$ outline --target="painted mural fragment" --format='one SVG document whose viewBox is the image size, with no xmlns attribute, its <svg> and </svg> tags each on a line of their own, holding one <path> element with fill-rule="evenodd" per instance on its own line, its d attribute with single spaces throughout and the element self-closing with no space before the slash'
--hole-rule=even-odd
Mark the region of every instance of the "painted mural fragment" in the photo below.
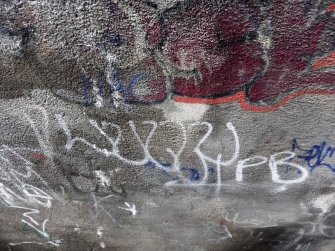
<svg viewBox="0 0 335 251">
<path fill-rule="evenodd" d="M 335 251 L 335 134 L 334 128 L 335 108 L 335 2 L 331 0 L 264 0 L 21 0 L 0 0 L 0 250 L 158 250 Z"/>
<path fill-rule="evenodd" d="M 154 2 L 130 1 L 98 1 L 90 3 L 81 1 L 73 2 L 21 1 L 17 3 L 4 3 L 4 17 L 1 23 L 4 44 L 2 52 L 18 55 L 25 61 L 25 55 L 35 56 L 34 62 L 30 62 L 32 70 L 40 69 L 41 77 L 48 79 L 40 85 L 55 89 L 57 94 L 72 101 L 80 99 L 80 90 L 84 90 L 83 102 L 87 105 L 88 93 L 94 94 L 93 85 L 86 82 L 98 81 L 100 96 L 111 96 L 106 99 L 122 99 L 126 102 L 149 103 L 161 102 L 173 95 L 178 102 L 219 104 L 238 100 L 242 103 L 252 104 L 248 108 L 258 111 L 257 106 L 269 106 L 270 103 L 284 105 L 284 101 L 305 94 L 333 94 L 334 77 L 334 14 L 332 1 L 313 2 L 307 1 L 268 1 L 263 2 L 225 1 L 189 1 L 173 2 L 164 7 Z M 61 78 L 55 80 L 41 69 L 48 68 L 49 60 L 56 61 L 62 60 L 62 66 L 71 67 L 68 76 L 61 67 L 54 67 L 54 74 Z M 65 88 L 63 81 L 70 82 L 74 84 Z M 88 17 L 89 12 L 99 13 Z M 85 75 L 86 81 L 78 75 Z M 73 94 L 62 91 L 63 88 Z M 12 15 L 12 19 L 4 18 Z M 140 80 L 135 76 L 141 76 Z"/>
</svg>

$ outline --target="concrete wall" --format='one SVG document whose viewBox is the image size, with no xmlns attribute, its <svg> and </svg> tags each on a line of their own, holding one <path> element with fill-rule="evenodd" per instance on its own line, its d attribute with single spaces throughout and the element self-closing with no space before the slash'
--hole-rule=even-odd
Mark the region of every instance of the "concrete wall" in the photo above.
<svg viewBox="0 0 335 251">
<path fill-rule="evenodd" d="M 151 0 L 0 0 L 0 203 L 0 250 L 212 250 L 239 251 L 243 250 L 266 251 L 272 250 L 335 251 L 335 133 L 333 129 L 335 114 L 335 4 L 333 0 L 315 1 L 287 1 Z"/>
</svg>

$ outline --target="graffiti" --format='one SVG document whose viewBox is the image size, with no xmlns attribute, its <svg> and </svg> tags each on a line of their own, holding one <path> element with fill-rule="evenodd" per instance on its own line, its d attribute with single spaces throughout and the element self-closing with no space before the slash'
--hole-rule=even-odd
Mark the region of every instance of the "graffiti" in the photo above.
<svg viewBox="0 0 335 251">
<path fill-rule="evenodd" d="M 304 166 L 296 163 L 299 153 L 297 148 L 289 151 L 276 151 L 266 154 L 248 154 L 248 158 L 244 158 L 246 136 L 238 125 L 228 122 L 217 131 L 214 124 L 207 122 L 149 121 L 120 121 L 83 118 L 81 122 L 74 121 L 65 113 L 53 115 L 41 113 L 44 109 L 35 107 L 29 114 L 30 121 L 28 125 L 33 136 L 39 135 L 40 141 L 34 137 L 35 141 L 45 147 L 43 154 L 48 154 L 47 158 L 35 158 L 29 153 L 28 155 L 37 162 L 43 162 L 56 157 L 59 150 L 63 156 L 72 156 L 79 149 L 87 155 L 93 155 L 108 162 L 118 160 L 121 164 L 117 165 L 117 170 L 91 168 L 92 178 L 98 188 L 87 198 L 78 200 L 66 199 L 70 205 L 78 205 L 89 210 L 82 215 L 88 216 L 84 221 L 92 220 L 94 228 L 95 242 L 80 236 L 89 231 L 84 223 L 73 224 L 71 230 L 76 232 L 79 243 L 67 240 L 64 235 L 56 241 L 48 230 L 48 219 L 42 218 L 44 209 L 48 211 L 57 199 L 47 188 L 47 183 L 35 177 L 40 183 L 27 188 L 28 182 L 24 180 L 28 193 L 26 199 L 23 189 L 14 190 L 14 186 L 4 182 L 5 187 L 1 197 L 8 200 L 10 194 L 15 198 L 19 196 L 26 200 L 12 205 L 18 212 L 22 212 L 22 228 L 26 234 L 33 232 L 43 241 L 12 241 L 8 244 L 13 249 L 20 245 L 37 245 L 64 248 L 67 244 L 73 246 L 94 243 L 95 248 L 110 248 L 110 234 L 113 228 L 125 230 L 130 222 L 136 227 L 137 221 L 142 222 L 153 212 L 159 209 L 164 217 L 165 206 L 159 201 L 147 203 L 154 206 L 143 207 L 136 197 L 127 198 L 124 194 L 117 195 L 108 193 L 108 189 L 116 179 L 116 172 L 122 172 L 132 166 L 141 171 L 163 173 L 166 177 L 159 185 L 168 191 L 186 188 L 200 193 L 210 189 L 218 199 L 225 197 L 226 187 L 234 187 L 234 192 L 244 191 L 243 186 L 252 190 L 256 188 L 265 193 L 288 194 L 283 192 L 290 187 L 290 192 L 298 188 L 298 184 L 311 185 L 306 182 L 310 174 Z M 257 228 L 261 226 L 276 227 L 278 219 L 261 206 L 256 207 L 252 199 L 244 204 L 228 210 L 222 208 L 222 215 L 227 223 L 223 224 L 201 221 L 202 228 L 198 236 L 203 242 L 220 245 L 236 238 L 236 227 Z M 316 228 L 314 235 L 321 235 L 332 239 L 332 216 L 326 217 L 332 210 L 333 205 L 326 201 L 332 201 L 333 196 L 326 197 L 318 196 L 313 205 L 314 209 L 321 210 L 325 217 L 312 222 Z M 159 144 L 161 135 L 170 129 L 170 125 L 176 133 L 177 144 L 173 147 L 165 143 Z M 11 160 L 15 167 L 11 172 L 27 173 L 21 170 L 23 164 L 12 160 L 15 150 L 3 146 L 3 157 Z M 298 245 L 300 249 L 309 244 L 300 243 L 309 232 L 304 231 L 299 238 L 284 243 L 289 247 Z M 215 140 L 229 142 L 227 148 L 222 147 L 208 148 Z M 76 130 L 78 124 L 87 122 L 87 137 Z M 52 127 L 58 131 L 57 147 L 53 146 L 55 140 L 47 129 Z M 139 147 L 136 151 L 124 150 L 122 143 L 135 145 L 134 140 Z M 184 159 L 191 151 L 198 160 L 198 164 L 189 164 L 190 159 Z M 252 176 L 256 173 L 264 179 L 255 181 Z M 284 173 L 285 166 L 298 172 Z M 37 123 L 45 120 L 54 122 L 54 124 Z M 164 150 L 170 158 L 162 158 Z M 197 210 L 193 205 L 186 210 Z M 100 138 L 105 139 L 108 144 L 104 144 Z M 14 191 L 16 195 L 10 193 L 9 189 Z M 32 169 L 31 179 L 35 175 Z M 67 203 L 60 207 L 68 207 Z M 154 150 L 161 154 L 155 155 Z M 24 116 L 22 121 L 27 121 Z M 328 147 L 326 143 L 324 150 Z M 228 174 L 229 178 L 224 177 Z"/>
<path fill-rule="evenodd" d="M 103 171 L 99 170 L 95 170 L 95 174 L 99 182 L 100 186 L 104 187 L 109 186 L 110 186 L 110 180 Z"/>
<path fill-rule="evenodd" d="M 269 1 L 219 0 L 92 0 L 53 1 L 7 0 L 0 2 L 0 205 L 0 250 L 129 250 L 327 250 L 334 250 L 335 224 L 335 187 L 332 176 L 335 172 L 333 119 L 335 115 L 335 0 L 273 0 Z"/>
<path fill-rule="evenodd" d="M 277 183 L 288 184 L 300 183 L 304 181 L 308 176 L 308 173 L 306 169 L 300 165 L 289 162 L 295 155 L 295 153 L 287 151 L 285 152 L 281 152 L 270 156 L 269 161 L 269 167 L 271 171 L 272 179 L 273 181 Z M 261 165 L 267 162 L 267 158 L 266 158 L 262 156 L 254 156 L 256 157 L 249 158 L 238 162 L 236 172 L 236 180 L 238 181 L 242 181 L 243 179 L 242 170 L 247 167 L 254 167 L 258 165 Z M 281 179 L 279 174 L 278 173 L 278 167 L 279 165 L 283 165 L 290 166 L 291 169 L 293 167 L 299 170 L 301 175 L 300 177 L 294 180 L 285 180 Z M 255 162 L 255 159 L 259 161 L 255 163 L 249 164 L 244 164 L 251 161 L 252 160 Z M 277 159 L 275 158 L 281 155 L 283 156 L 287 155 L 288 156 L 281 158 L 283 159 Z"/>
<path fill-rule="evenodd" d="M 106 83 L 106 79 L 102 75 L 98 81 L 92 80 L 88 77 L 83 74 L 81 76 L 81 81 L 83 84 L 83 106 L 89 106 L 93 104 L 98 108 L 102 107 L 104 104 L 104 98 L 106 91 L 106 86 L 109 94 L 109 105 L 112 107 L 118 107 L 122 103 L 127 103 L 134 100 L 134 94 L 133 90 L 139 82 L 145 80 L 144 75 L 138 74 L 131 80 L 129 84 L 124 84 L 118 77 L 117 70 L 112 70 L 111 76 L 110 83 Z M 89 95 L 92 93 L 93 95 Z M 93 96 L 93 98 L 89 97 Z"/>
<path fill-rule="evenodd" d="M 294 139 L 292 145 L 292 151 L 298 151 L 301 153 L 296 155 L 296 157 L 301 159 L 305 161 L 306 164 L 310 167 L 310 171 L 312 172 L 317 169 L 323 167 L 328 169 L 333 172 L 335 172 L 335 166 L 330 163 L 331 159 L 332 159 L 335 151 L 335 148 L 329 145 L 324 141 L 317 145 L 313 145 L 310 149 L 304 149 L 298 144 L 297 139 Z"/>
<path fill-rule="evenodd" d="M 136 206 L 133 204 L 131 205 L 127 202 L 123 203 L 127 206 L 125 207 L 119 207 L 119 208 L 124 210 L 129 211 L 132 213 L 132 216 L 137 216 L 135 215 L 139 212 L 136 210 Z"/>
<path fill-rule="evenodd" d="M 284 105 L 291 99 L 301 95 L 310 94 L 330 94 L 334 92 L 318 88 L 326 86 L 330 87 L 334 84 L 335 76 L 333 71 L 323 71 L 333 67 L 333 52 L 322 52 L 319 45 L 326 31 L 334 22 L 329 10 L 325 12 L 328 7 L 326 3 L 322 4 L 308 5 L 307 1 L 301 1 L 293 4 L 280 1 L 273 1 L 272 4 L 258 8 L 251 5 L 236 4 L 222 10 L 227 15 L 212 18 L 213 13 L 222 13 L 210 9 L 206 4 L 200 4 L 202 18 L 207 14 L 211 27 L 205 26 L 201 29 L 207 36 L 209 42 L 211 34 L 214 38 L 215 31 L 219 30 L 221 37 L 208 49 L 197 36 L 197 29 L 187 29 L 184 38 L 193 41 L 188 48 L 183 48 L 184 52 L 179 55 L 175 48 L 180 40 L 166 45 L 171 51 L 171 57 L 180 68 L 185 60 L 180 55 L 187 55 L 189 61 L 194 62 L 201 75 L 201 84 L 197 85 L 195 77 L 187 79 L 180 77 L 175 79 L 175 92 L 182 95 L 175 100 L 180 102 L 214 104 L 227 103 L 235 101 L 240 102 L 242 108 L 258 112 L 275 110 Z M 184 23 L 176 24 L 176 14 L 194 19 L 190 11 L 195 7 L 191 4 L 187 7 L 173 12 L 171 22 L 182 30 Z M 257 107 L 251 104 L 259 101 L 276 102 L 274 106 Z M 214 55 L 214 48 L 219 51 L 220 47 L 229 52 L 226 58 Z M 212 60 L 209 55 L 213 56 L 218 65 L 212 71 L 206 66 L 206 62 L 213 65 Z M 207 61 L 197 59 L 202 54 L 206 54 Z M 231 14 L 237 16 L 236 23 L 232 22 Z M 285 93 L 284 98 L 277 98 L 281 93 Z M 169 31 L 169 36 L 174 36 L 173 32 Z M 333 44 L 328 50 L 334 50 Z M 230 40 L 224 41 L 227 36 Z M 248 18 L 244 18 L 248 12 Z M 245 89 L 239 93 L 239 89 Z M 216 97 L 221 95 L 227 97 Z M 213 84 L 217 82 L 221 84 Z"/>
<path fill-rule="evenodd" d="M 330 0 L 312 3 L 306 0 L 293 3 L 289 3 L 278 0 L 260 4 L 235 1 L 230 3 L 187 0 L 175 3 L 157 13 L 157 6 L 135 1 L 103 1 L 96 4 L 84 4 L 79 1 L 62 5 L 55 2 L 50 9 L 43 1 L 37 3 L 29 1 L 22 3 L 20 17 L 27 17 L 17 22 L 16 28 L 3 23 L 4 30 L 11 34 L 18 30 L 29 29 L 29 35 L 37 38 L 30 43 L 35 43 L 40 47 L 64 53 L 69 60 L 76 59 L 79 70 L 88 69 L 84 76 L 76 77 L 83 87 L 83 105 L 95 104 L 99 108 L 103 94 L 102 87 L 104 80 L 93 81 L 89 78 L 91 65 L 98 65 L 94 75 L 114 75 L 108 67 L 119 69 L 117 74 L 134 77 L 121 82 L 117 80 L 112 88 L 103 92 L 112 96 L 110 103 L 116 107 L 118 102 L 134 103 L 151 103 L 160 102 L 172 97 L 177 102 L 215 104 L 239 102 L 243 109 L 259 112 L 266 112 L 276 110 L 294 98 L 303 95 L 327 95 L 334 94 L 333 87 L 335 81 L 333 31 L 334 23 L 333 4 Z M 89 18 L 83 14 L 89 8 L 100 13 L 104 18 L 104 22 Z M 59 22 L 60 18 L 58 13 L 62 13 L 62 18 L 74 25 L 68 26 Z M 91 26 L 82 26 L 78 19 L 85 19 Z M 76 37 L 77 40 L 65 41 L 65 37 Z M 68 99 L 63 94 L 63 98 L 77 102 L 79 97 Z M 74 9 L 84 10 L 82 14 L 74 13 Z M 112 25 L 109 20 L 118 20 L 116 25 Z M 142 71 L 146 73 L 143 81 L 143 75 L 137 75 Z M 54 34 L 64 34 L 61 39 Z M 60 93 L 63 89 L 56 87 Z M 134 88 L 140 80 L 141 84 Z M 89 94 L 92 90 L 94 98 Z"/>
<path fill-rule="evenodd" d="M 38 207 L 43 207 L 49 209 L 51 209 L 53 197 L 43 190 L 27 183 L 26 182 L 30 179 L 38 179 L 42 186 L 48 186 L 46 182 L 32 169 L 33 164 L 9 147 L 2 145 L 0 152 L 1 165 L 0 169 L 1 173 L 0 194 L 0 198 L 2 203 L 9 207 L 24 211 L 23 215 L 25 219 L 20 220 L 27 228 L 32 230 L 42 238 L 50 241 L 46 242 L 55 246 L 60 246 L 60 240 L 51 240 L 50 236 L 46 231 L 46 225 L 48 219 L 43 220 L 42 225 L 34 218 L 41 213 Z M 15 244 L 11 245 L 15 247 Z"/>
<path fill-rule="evenodd" d="M 167 186 L 181 185 L 200 186 L 209 186 L 208 181 L 210 173 L 216 172 L 217 181 L 213 185 L 217 186 L 218 191 L 221 189 L 222 183 L 221 169 L 229 167 L 236 163 L 236 181 L 243 182 L 243 170 L 249 168 L 263 165 L 268 162 L 273 182 L 281 184 L 293 184 L 300 183 L 306 180 L 309 174 L 303 166 L 290 162 L 295 156 L 295 152 L 286 151 L 273 154 L 268 158 L 261 156 L 256 156 L 242 160 L 237 161 L 240 154 L 240 141 L 236 129 L 231 123 L 227 123 L 227 129 L 232 133 L 235 143 L 235 148 L 232 156 L 226 160 L 222 160 L 222 154 L 218 154 L 216 159 L 205 154 L 201 149 L 204 144 L 213 131 L 213 127 L 209 122 L 194 123 L 190 125 L 188 129 L 199 126 L 205 126 L 207 131 L 198 142 L 193 150 L 199 158 L 202 165 L 202 178 L 200 181 L 200 172 L 195 168 L 188 169 L 192 174 L 191 179 L 186 178 L 184 171 L 180 163 L 180 158 L 186 145 L 187 139 L 187 130 L 183 124 L 177 123 L 180 127 L 183 140 L 181 146 L 177 152 L 173 151 L 170 147 L 165 149 L 172 157 L 174 162 L 170 164 L 163 163 L 156 160 L 150 153 L 150 144 L 159 125 L 164 125 L 170 121 L 157 122 L 153 121 L 145 121 L 141 123 L 144 125 L 150 125 L 151 129 L 146 139 L 143 141 L 137 130 L 134 121 L 129 121 L 129 126 L 141 147 L 144 157 L 139 160 L 133 160 L 122 156 L 118 146 L 122 136 L 122 131 L 120 126 L 110 122 L 103 121 L 101 126 L 94 120 L 89 121 L 92 127 L 103 136 L 106 138 L 111 146 L 111 149 L 101 148 L 96 144 L 90 142 L 84 138 L 73 136 L 63 117 L 59 113 L 56 117 L 60 126 L 67 137 L 65 148 L 70 151 L 76 143 L 81 143 L 89 147 L 95 151 L 107 157 L 113 157 L 127 164 L 135 166 L 145 166 L 159 169 L 170 175 L 176 176 L 173 181 L 166 183 Z M 298 169 L 300 177 L 293 179 L 282 179 L 278 171 L 279 166 L 284 166 Z M 107 126 L 117 129 L 117 136 L 114 138 L 106 133 Z M 215 171 L 209 168 L 209 165 L 216 165 Z"/>
</svg>

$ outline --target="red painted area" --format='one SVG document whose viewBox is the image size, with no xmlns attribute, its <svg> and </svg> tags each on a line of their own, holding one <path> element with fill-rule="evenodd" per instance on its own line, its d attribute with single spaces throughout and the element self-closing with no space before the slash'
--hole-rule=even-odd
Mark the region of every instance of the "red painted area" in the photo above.
<svg viewBox="0 0 335 251">
<path fill-rule="evenodd" d="M 169 96 L 168 91 L 176 95 L 176 101 L 183 102 L 215 104 L 238 101 L 245 110 L 257 111 L 272 111 L 299 95 L 322 93 L 332 94 L 335 84 L 335 72 L 328 69 L 335 66 L 334 30 L 335 20 L 329 13 L 335 10 L 335 5 L 328 0 L 321 5 L 308 0 L 294 1 L 275 0 L 267 1 L 233 1 L 188 0 L 179 2 L 159 12 L 144 6 L 142 1 L 130 1 L 141 20 L 146 40 L 142 58 L 117 70 L 127 95 L 123 95 L 126 102 L 147 103 L 163 102 Z M 125 48 L 134 49 L 135 28 L 129 25 L 128 38 L 124 32 L 120 40 Z M 273 104 L 281 95 L 291 93 L 278 104 L 274 106 L 258 107 L 258 102 Z M 132 76 L 142 75 L 144 79 L 132 86 Z M 117 25 L 109 33 L 116 34 Z M 128 15 L 119 14 L 125 21 Z M 327 56 L 320 58 L 321 54 Z M 129 88 L 132 92 L 128 93 Z"/>
<path fill-rule="evenodd" d="M 271 40 L 272 45 L 269 54 L 269 66 L 265 73 L 256 81 L 252 84 L 248 94 L 251 102 L 263 101 L 268 102 L 275 100 L 280 94 L 306 88 L 320 89 L 318 87 L 327 88 L 333 88 L 335 81 L 335 72 L 324 72 L 318 71 L 316 72 L 309 68 L 310 61 L 322 53 L 322 47 L 319 46 L 327 27 L 331 24 L 332 20 L 326 17 L 319 19 L 311 24 L 309 22 L 308 15 L 306 15 L 306 2 L 302 1 L 297 1 L 289 3 L 285 1 L 273 1 L 272 7 L 269 13 L 272 17 Z"/>
<path fill-rule="evenodd" d="M 264 67 L 265 63 L 262 57 L 262 49 L 261 44 L 256 41 L 257 29 L 259 25 L 259 10 L 243 2 L 222 4 L 218 3 L 208 4 L 208 1 L 201 0 L 188 3 L 182 7 L 167 12 L 164 17 L 164 27 L 163 31 L 164 39 L 163 51 L 164 55 L 178 71 L 173 77 L 173 90 L 175 93 L 192 97 L 201 97 L 213 95 L 218 95 L 236 90 L 243 87 L 259 74 Z"/>
<path fill-rule="evenodd" d="M 327 11 L 328 12 L 330 13 L 331 12 L 335 11 L 335 3 L 330 5 L 329 4 Z"/>
<path fill-rule="evenodd" d="M 333 0 L 315 1 L 308 0 L 290 1 L 281 0 L 263 1 L 246 1 L 242 0 L 220 1 L 197 0 L 173 1 L 161 9 L 152 1 L 140 1 L 130 0 L 123 4 L 108 0 L 99 2 L 111 12 L 111 18 L 107 20 L 101 38 L 97 38 L 97 46 L 85 56 L 111 50 L 118 58 L 115 67 L 124 87 L 124 102 L 149 103 L 163 102 L 168 96 L 169 92 L 195 100 L 212 99 L 214 103 L 231 94 L 234 100 L 242 90 L 249 103 L 265 102 L 272 103 L 285 93 L 296 93 L 306 89 L 335 89 L 335 71 L 329 69 L 335 67 L 335 20 L 334 16 L 335 4 Z M 15 20 L 8 23 L 2 28 L 10 33 L 26 36 L 24 29 L 51 32 L 40 23 L 41 19 L 21 14 Z M 124 11 L 127 5 L 137 14 L 132 18 Z M 143 79 L 132 86 L 133 76 L 143 75 Z M 83 49 L 74 42 L 72 50 Z M 105 89 L 104 100 L 109 93 Z M 36 40 L 45 37 L 50 37 L 45 35 Z M 106 73 L 101 69 L 102 75 Z"/>
<path fill-rule="evenodd" d="M 308 1 L 291 1 L 275 0 L 269 3 L 266 15 L 261 14 L 259 6 L 241 2 L 222 5 L 218 4 L 210 5 L 205 0 L 196 2 L 191 1 L 182 8 L 177 8 L 165 14 L 163 36 L 165 42 L 163 46 L 163 53 L 179 72 L 172 76 L 172 91 L 179 96 L 185 96 L 202 103 L 205 97 L 208 103 L 215 103 L 227 100 L 226 96 L 233 95 L 230 99 L 239 99 L 247 109 L 246 96 L 249 103 L 255 103 L 260 101 L 272 103 L 283 93 L 294 93 L 283 100 L 289 100 L 300 93 L 310 93 L 310 91 L 299 91 L 305 89 L 332 89 L 335 84 L 335 71 L 316 71 L 322 68 L 328 67 L 334 67 L 334 53 L 317 61 L 310 67 L 312 61 L 323 53 L 325 34 L 333 34 L 329 29 L 335 21 L 327 14 L 319 14 L 312 23 L 307 12 L 311 6 Z M 266 51 L 258 38 L 261 24 L 267 20 L 271 20 L 271 24 L 262 36 L 265 42 L 267 35 L 270 42 Z M 241 100 L 241 90 L 247 90 Z M 329 5 L 328 10 L 334 8 Z M 221 96 L 225 98 L 212 98 Z M 329 37 L 327 41 L 333 41 Z"/>
</svg>

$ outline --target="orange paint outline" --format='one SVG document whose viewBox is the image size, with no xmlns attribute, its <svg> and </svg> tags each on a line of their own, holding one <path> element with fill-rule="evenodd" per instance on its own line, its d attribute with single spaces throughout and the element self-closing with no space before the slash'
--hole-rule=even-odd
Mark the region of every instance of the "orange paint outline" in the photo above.
<svg viewBox="0 0 335 251">
<path fill-rule="evenodd" d="M 331 67 L 335 67 L 335 50 L 328 55 L 318 60 L 313 64 L 313 68 L 314 70 L 318 70 L 324 68 Z"/>
<path fill-rule="evenodd" d="M 175 102 L 187 103 L 192 104 L 202 104 L 213 105 L 226 104 L 235 102 L 239 102 L 240 106 L 243 110 L 261 113 L 263 113 L 275 111 L 287 104 L 290 101 L 300 96 L 307 95 L 334 95 L 335 93 L 334 91 L 326 90 L 302 90 L 304 91 L 299 91 L 288 95 L 281 101 L 278 104 L 266 106 L 261 106 L 253 105 L 248 102 L 244 91 L 238 92 L 234 95 L 226 97 L 213 98 L 207 99 L 209 98 L 200 98 L 181 96 L 176 96 L 173 98 Z"/>
</svg>

